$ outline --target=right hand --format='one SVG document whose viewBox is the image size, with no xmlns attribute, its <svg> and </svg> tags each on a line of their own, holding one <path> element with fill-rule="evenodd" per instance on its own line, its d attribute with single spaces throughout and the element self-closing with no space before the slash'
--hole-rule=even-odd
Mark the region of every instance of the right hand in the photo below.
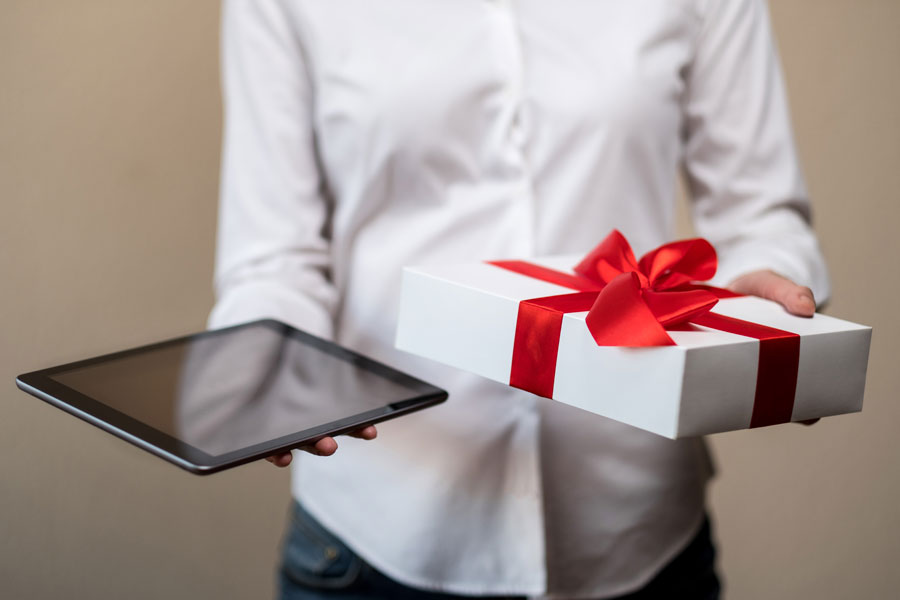
<svg viewBox="0 0 900 600">
<path fill-rule="evenodd" d="M 319 456 L 329 456 L 335 453 L 338 447 L 337 443 L 333 437 L 324 437 L 311 446 L 303 446 L 298 449 Z M 266 457 L 266 460 L 278 467 L 285 467 L 291 464 L 292 458 L 291 452 L 285 452 Z M 371 425 L 348 434 L 354 437 L 366 440 L 371 440 L 377 438 L 377 431 L 375 425 Z"/>
</svg>

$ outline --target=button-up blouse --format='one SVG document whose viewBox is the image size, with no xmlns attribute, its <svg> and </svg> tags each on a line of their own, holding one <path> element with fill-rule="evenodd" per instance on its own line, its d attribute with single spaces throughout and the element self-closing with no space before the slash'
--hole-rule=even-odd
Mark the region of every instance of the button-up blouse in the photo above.
<svg viewBox="0 0 900 600">
<path fill-rule="evenodd" d="M 345 345 L 448 389 L 446 404 L 379 426 L 379 438 L 370 442 L 341 438 L 339 451 L 329 459 L 299 454 L 293 466 L 293 492 L 306 508 L 373 566 L 406 584 L 464 594 L 514 594 L 596 598 L 630 591 L 645 583 L 689 541 L 701 523 L 710 464 L 701 439 L 669 440 L 393 349 L 401 266 L 586 252 L 614 227 L 626 234 L 638 255 L 673 238 L 677 174 L 685 173 L 695 228 L 719 251 L 719 284 L 756 269 L 771 269 L 813 289 L 820 300 L 828 293 L 825 267 L 809 224 L 810 210 L 791 135 L 785 93 L 763 0 L 225 0 L 222 37 L 225 122 L 216 277 L 218 299 L 210 319 L 211 327 L 271 316 Z"/>
</svg>

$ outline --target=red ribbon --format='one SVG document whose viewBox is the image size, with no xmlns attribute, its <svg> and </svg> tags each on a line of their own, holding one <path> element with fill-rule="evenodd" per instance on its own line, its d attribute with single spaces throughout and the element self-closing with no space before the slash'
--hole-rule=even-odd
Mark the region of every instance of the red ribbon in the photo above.
<svg viewBox="0 0 900 600">
<path fill-rule="evenodd" d="M 688 322 L 760 340 L 760 355 L 753 413 L 750 426 L 755 427 L 791 421 L 799 361 L 799 338 L 796 334 L 708 312 L 720 298 L 739 296 L 727 290 L 691 283 L 712 278 L 718 266 L 715 251 L 707 241 L 698 238 L 665 244 L 636 260 L 628 242 L 620 232 L 614 230 L 576 266 L 574 275 L 522 261 L 490 261 L 494 265 L 520 274 L 579 291 L 575 293 L 523 300 L 519 305 L 509 385 L 546 397 L 552 397 L 562 320 L 564 313 L 589 311 L 585 322 L 598 345 L 642 347 L 675 344 L 666 331 Z"/>
</svg>

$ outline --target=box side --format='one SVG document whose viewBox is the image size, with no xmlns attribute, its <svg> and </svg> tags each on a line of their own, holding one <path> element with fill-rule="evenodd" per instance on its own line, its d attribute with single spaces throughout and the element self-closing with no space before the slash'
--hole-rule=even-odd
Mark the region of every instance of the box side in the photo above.
<svg viewBox="0 0 900 600">
<path fill-rule="evenodd" d="M 687 437 L 748 428 L 752 417 L 758 368 L 759 344 L 758 340 L 707 329 L 706 338 L 720 341 L 720 345 L 689 348 L 687 353 L 682 391 L 681 411 L 678 426 L 678 437 Z"/>
<path fill-rule="evenodd" d="M 413 269 L 404 269 L 401 286 L 401 296 L 395 345 L 399 349 L 412 353 L 504 383 L 508 384 L 518 307 L 518 302 L 509 298 L 491 294 Z"/>
<path fill-rule="evenodd" d="M 674 346 L 647 348 L 597 347 L 584 322 L 584 313 L 567 314 L 563 320 L 553 396 L 555 400 L 670 438 L 676 437 L 678 425 L 680 397 L 686 352 L 684 348 Z"/>
<path fill-rule="evenodd" d="M 871 336 L 871 328 L 862 328 L 805 336 L 801 337 L 801 346 L 797 390 L 792 416 L 792 420 L 796 421 L 861 411 L 864 393 Z"/>
<path fill-rule="evenodd" d="M 871 335 L 870 327 L 818 313 L 811 318 L 797 317 L 789 314 L 777 303 L 751 297 L 721 300 L 713 311 L 799 334 L 801 338 L 797 385 L 792 417 L 794 421 L 860 411 L 862 404 Z"/>
</svg>

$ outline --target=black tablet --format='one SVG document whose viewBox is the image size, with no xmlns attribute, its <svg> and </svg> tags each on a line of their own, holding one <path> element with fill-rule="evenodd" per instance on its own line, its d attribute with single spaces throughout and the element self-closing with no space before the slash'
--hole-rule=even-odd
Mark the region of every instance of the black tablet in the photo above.
<svg viewBox="0 0 900 600">
<path fill-rule="evenodd" d="M 15 380 L 20 389 L 196 474 L 208 474 L 311 443 L 325 436 L 337 435 L 440 403 L 448 397 L 445 391 L 356 353 L 274 320 L 263 320 L 218 330 L 214 330 L 21 375 Z"/>
</svg>

